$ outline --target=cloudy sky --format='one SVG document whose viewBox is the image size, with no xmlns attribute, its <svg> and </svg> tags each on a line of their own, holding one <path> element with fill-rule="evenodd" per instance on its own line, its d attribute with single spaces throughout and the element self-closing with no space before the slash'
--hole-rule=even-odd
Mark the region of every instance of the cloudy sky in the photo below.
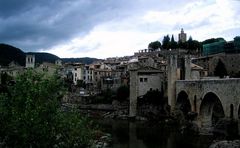
<svg viewBox="0 0 240 148">
<path fill-rule="evenodd" d="M 61 57 L 94 57 L 98 58 L 117 57 L 131 55 L 141 49 L 147 48 L 149 42 L 159 40 L 161 41 L 163 36 L 169 34 L 174 34 L 176 40 L 180 29 L 184 28 L 185 32 L 194 39 L 201 41 L 209 38 L 218 37 L 223 37 L 227 40 L 232 40 L 235 36 L 240 35 L 240 0 L 37 0 L 0 0 L 0 43 L 7 43 L 22 49 L 26 52 L 31 51 L 41 51 L 53 53 Z"/>
</svg>

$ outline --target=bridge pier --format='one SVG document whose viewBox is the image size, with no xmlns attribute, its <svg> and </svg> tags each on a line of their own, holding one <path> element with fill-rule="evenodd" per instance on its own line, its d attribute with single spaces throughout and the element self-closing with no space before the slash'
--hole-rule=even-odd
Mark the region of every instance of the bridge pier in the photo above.
<svg viewBox="0 0 240 148">
<path fill-rule="evenodd" d="M 137 71 L 136 69 L 132 69 L 131 71 L 130 69 L 130 99 L 129 112 L 129 116 L 132 117 L 136 117 L 137 113 L 137 102 L 138 86 L 138 80 Z"/>
<path fill-rule="evenodd" d="M 171 112 L 175 107 L 176 103 L 176 88 L 177 72 L 177 55 L 170 55 L 168 59 L 168 65 L 167 63 L 168 67 L 168 104 L 169 104 L 171 108 Z"/>
</svg>

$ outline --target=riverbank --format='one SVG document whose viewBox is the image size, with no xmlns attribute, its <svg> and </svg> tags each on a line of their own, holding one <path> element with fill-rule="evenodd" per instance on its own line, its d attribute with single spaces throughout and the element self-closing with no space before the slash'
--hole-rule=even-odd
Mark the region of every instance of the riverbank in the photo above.
<svg viewBox="0 0 240 148">
<path fill-rule="evenodd" d="M 212 141 L 212 136 L 205 136 L 207 135 L 199 136 L 194 136 L 190 135 L 182 134 L 178 128 L 174 126 L 162 123 L 151 121 L 152 122 L 146 121 L 129 121 L 125 120 L 107 119 L 96 119 L 93 121 L 100 126 L 104 132 L 110 133 L 112 138 L 112 142 L 111 147 L 114 148 L 130 147 L 133 148 L 137 147 L 138 148 L 180 148 L 184 147 L 199 148 L 208 148 Z"/>
<path fill-rule="evenodd" d="M 132 131 L 132 126 L 138 127 L 134 130 L 158 130 L 162 128 L 171 129 L 175 129 L 172 131 L 166 131 L 162 130 L 161 132 L 168 132 L 172 132 L 176 135 L 182 137 L 188 138 L 192 140 L 191 137 L 195 137 L 196 142 L 197 137 L 207 137 L 212 140 L 207 142 L 208 145 L 204 145 L 204 147 L 209 147 L 212 143 L 215 138 L 212 134 L 203 135 L 199 134 L 199 129 L 197 125 L 193 121 L 189 121 L 183 120 L 183 116 L 180 112 L 175 112 L 175 117 L 159 116 L 156 118 L 149 117 L 137 116 L 133 118 L 128 116 L 128 107 L 127 103 L 115 102 L 115 104 L 90 104 L 78 106 L 75 106 L 80 112 L 95 121 L 97 126 L 99 124 L 105 133 L 110 133 L 112 139 L 111 142 L 116 144 L 115 140 L 119 138 L 117 132 L 121 133 L 123 129 L 125 136 L 131 137 L 130 131 Z M 110 146 L 105 142 L 103 142 L 99 137 L 99 143 L 95 143 L 100 147 L 104 146 Z M 196 143 L 190 143 L 191 147 L 199 148 L 193 144 L 200 145 Z M 146 139 L 148 135 L 151 137 L 150 134 L 146 134 Z M 186 140 L 186 142 L 184 145 L 189 145 Z M 117 126 L 116 129 L 118 130 L 113 130 L 116 128 L 113 126 Z M 118 125 L 119 122 L 123 125 Z M 126 142 L 130 140 L 125 139 Z M 180 139 L 177 136 L 176 139 Z M 146 148 L 149 146 L 147 144 Z M 176 146 L 172 147 L 176 148 Z M 146 128 L 143 127 L 146 126 Z M 138 140 L 138 135 L 137 138 Z M 121 141 L 121 136 L 120 139 Z"/>
</svg>

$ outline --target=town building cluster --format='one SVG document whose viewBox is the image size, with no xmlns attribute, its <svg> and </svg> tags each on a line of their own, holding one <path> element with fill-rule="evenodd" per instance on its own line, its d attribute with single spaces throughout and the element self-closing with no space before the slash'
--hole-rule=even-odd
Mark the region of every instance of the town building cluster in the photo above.
<svg viewBox="0 0 240 148">
<path fill-rule="evenodd" d="M 213 114 L 218 111 L 214 110 L 214 105 L 218 105 L 222 106 L 223 115 L 229 117 L 235 118 L 240 117 L 240 93 L 238 88 L 234 93 L 224 91 L 224 87 L 235 89 L 239 87 L 240 67 L 240 37 L 235 37 L 233 41 L 227 42 L 220 40 L 216 42 L 204 45 L 202 50 L 197 51 L 202 53 L 191 54 L 185 49 L 162 49 L 156 50 L 146 49 L 140 50 L 131 56 L 108 58 L 104 60 L 100 60 L 88 65 L 81 63 L 63 63 L 60 59 L 53 63 L 43 63 L 39 64 L 35 62 L 36 60 L 34 55 L 27 55 L 25 68 L 14 62 L 9 63 L 9 67 L 0 67 L 0 73 L 6 73 L 13 77 L 25 70 L 29 68 L 52 75 L 58 73 L 62 78 L 70 83 L 72 87 L 76 86 L 81 88 L 81 95 L 96 95 L 102 91 L 109 89 L 116 90 L 123 85 L 129 86 L 130 90 L 129 105 L 129 117 L 135 117 L 138 113 L 137 108 L 138 100 L 142 98 L 149 92 L 165 92 L 163 97 L 168 99 L 168 103 L 173 109 L 180 106 L 180 109 L 187 114 L 189 112 L 195 112 L 199 115 L 197 120 L 200 125 L 204 123 L 210 126 Z M 221 69 L 225 69 L 223 76 L 224 80 L 217 77 L 216 67 L 218 67 L 219 63 L 223 63 Z M 179 42 L 186 42 L 187 35 L 182 29 L 179 35 Z M 228 99 L 226 102 L 226 96 Z M 212 90 L 212 92 L 207 91 Z"/>
<path fill-rule="evenodd" d="M 184 49 L 172 49 L 167 50 L 161 49 L 157 50 L 143 49 L 131 56 L 106 58 L 105 60 L 100 60 L 88 65 L 81 63 L 63 63 L 60 59 L 53 63 L 49 63 L 45 62 L 41 63 L 36 63 L 35 55 L 26 55 L 25 67 L 19 65 L 13 61 L 6 67 L 0 67 L 0 73 L 6 73 L 13 77 L 20 73 L 25 69 L 32 68 L 40 72 L 45 72 L 51 75 L 57 72 L 61 75 L 62 78 L 66 79 L 74 85 L 80 86 L 94 94 L 103 90 L 108 89 L 116 90 L 120 85 L 128 85 L 131 80 L 130 73 L 131 70 L 136 70 L 140 76 L 139 81 L 139 88 L 142 88 L 146 91 L 140 91 L 142 96 L 150 89 L 158 89 L 167 91 L 168 67 L 172 66 L 167 63 L 170 55 L 178 55 L 178 79 L 183 79 L 185 66 L 184 64 L 185 56 L 187 55 L 191 57 L 191 64 L 190 64 L 192 73 L 191 77 L 194 79 L 198 79 L 201 77 L 214 76 L 214 71 L 219 59 L 225 64 L 227 71 L 230 76 L 236 76 L 240 74 L 239 57 L 239 37 L 235 37 L 233 41 L 227 42 L 220 40 L 213 43 L 204 45 L 202 51 L 202 56 L 198 56 L 201 54 L 189 55 L 188 51 Z M 187 35 L 182 28 L 181 31 L 178 35 L 178 42 L 186 42 L 187 38 Z M 225 51 L 235 51 L 233 52 L 223 52 Z"/>
</svg>

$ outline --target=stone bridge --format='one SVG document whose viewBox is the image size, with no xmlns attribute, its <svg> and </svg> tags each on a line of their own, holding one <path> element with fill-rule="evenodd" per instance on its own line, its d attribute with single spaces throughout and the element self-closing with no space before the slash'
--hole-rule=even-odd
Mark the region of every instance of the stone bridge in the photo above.
<svg viewBox="0 0 240 148">
<path fill-rule="evenodd" d="M 178 107 L 182 110 L 184 114 L 185 114 L 191 111 L 198 113 L 198 123 L 200 127 L 209 127 L 213 125 L 219 118 L 226 117 L 240 120 L 240 79 L 201 79 L 199 80 L 176 80 L 176 96 L 174 102 L 172 99 L 171 107 L 174 108 Z"/>
</svg>

